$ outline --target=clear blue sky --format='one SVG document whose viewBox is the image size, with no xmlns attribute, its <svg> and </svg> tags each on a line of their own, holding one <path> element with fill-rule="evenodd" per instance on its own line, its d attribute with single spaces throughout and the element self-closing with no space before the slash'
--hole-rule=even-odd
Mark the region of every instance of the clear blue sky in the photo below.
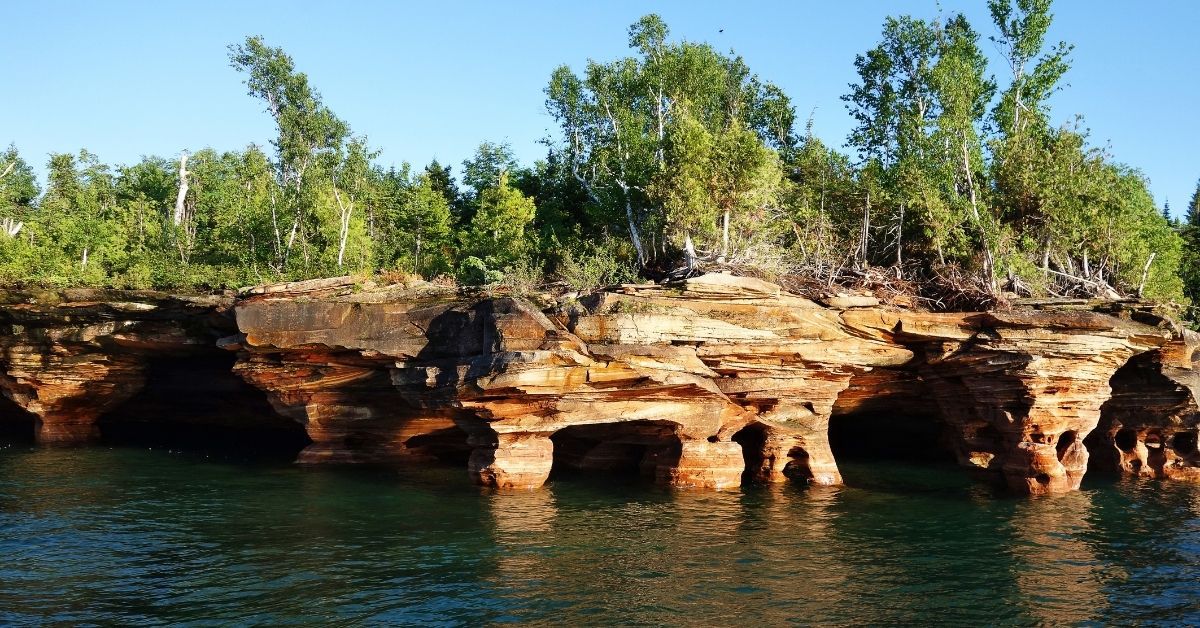
<svg viewBox="0 0 1200 628">
<path fill-rule="evenodd" d="M 186 148 L 238 149 L 252 142 L 266 146 L 274 130 L 260 103 L 246 95 L 240 76 L 227 65 L 226 46 L 254 33 L 289 52 L 335 112 L 382 150 L 381 162 L 423 164 L 435 157 L 456 167 L 481 140 L 508 141 L 524 162 L 545 154 L 537 140 L 554 131 L 541 92 L 552 69 L 563 62 L 579 69 L 589 57 L 604 60 L 626 54 L 626 27 L 645 12 L 660 12 L 672 29 L 672 37 L 706 41 L 742 54 L 757 74 L 782 86 L 794 100 L 801 122 L 813 111 L 817 135 L 841 147 L 852 123 L 839 97 L 854 78 L 853 56 L 875 44 L 886 14 L 937 15 L 940 5 L 935 0 L 786 2 L 376 2 L 339 6 L 329 2 L 10 2 L 5 8 L 5 59 L 0 81 L 0 143 L 12 142 L 42 171 L 47 153 L 87 148 L 109 163 L 130 163 L 147 154 L 173 155 Z M 1137 2 L 1058 0 L 1049 38 L 1077 44 L 1068 88 L 1052 100 L 1056 123 L 1083 113 L 1095 143 L 1110 143 L 1116 159 L 1147 173 L 1159 205 L 1167 198 L 1180 213 L 1200 176 L 1200 79 L 1200 46 L 1195 38 L 1200 2 L 1159 0 Z M 993 34 L 984 0 L 944 0 L 940 11 L 965 13 L 979 31 Z"/>
</svg>

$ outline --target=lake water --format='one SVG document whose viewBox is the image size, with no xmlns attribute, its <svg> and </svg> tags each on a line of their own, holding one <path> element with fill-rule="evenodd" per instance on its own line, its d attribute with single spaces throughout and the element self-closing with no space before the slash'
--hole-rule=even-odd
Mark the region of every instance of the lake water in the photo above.
<svg viewBox="0 0 1200 628">
<path fill-rule="evenodd" d="M 578 478 L 556 479 L 543 490 L 500 493 L 478 489 L 456 468 L 410 472 L 315 469 L 139 448 L 38 449 L 25 444 L 0 448 L 0 623 L 83 622 L 130 624 L 195 623 L 376 623 L 470 625 L 516 622 L 547 625 L 608 624 L 926 624 L 1200 623 L 1200 486 L 1144 481 L 1086 481 L 1084 491 L 1054 498 L 1014 499 L 973 482 L 955 467 L 891 462 L 842 465 L 848 487 L 822 488 L 785 485 L 720 492 L 669 491 L 640 483 Z"/>
</svg>

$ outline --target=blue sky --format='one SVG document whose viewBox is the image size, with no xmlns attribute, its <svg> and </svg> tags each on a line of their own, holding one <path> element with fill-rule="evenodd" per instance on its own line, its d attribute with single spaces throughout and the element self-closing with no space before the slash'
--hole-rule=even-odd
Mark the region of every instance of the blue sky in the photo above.
<svg viewBox="0 0 1200 628">
<path fill-rule="evenodd" d="M 130 163 L 147 154 L 173 155 L 186 148 L 238 149 L 250 143 L 267 144 L 274 130 L 260 103 L 246 95 L 240 76 L 227 65 L 226 46 L 254 33 L 287 50 L 340 117 L 382 150 L 381 162 L 423 164 L 435 157 L 456 167 L 482 140 L 508 141 L 526 163 L 545 154 L 537 140 L 555 131 L 544 109 L 542 89 L 553 67 L 564 62 L 580 69 L 588 57 L 605 60 L 626 54 L 626 27 L 645 12 L 660 12 L 672 29 L 672 37 L 706 41 L 742 54 L 757 74 L 782 86 L 792 98 L 802 121 L 813 112 L 817 136 L 841 147 L 852 123 L 839 97 L 854 78 L 853 56 L 875 44 L 885 15 L 907 13 L 923 18 L 961 10 L 984 35 L 993 34 L 984 0 L 768 2 L 364 2 L 342 7 L 329 2 L 40 2 L 11 2 L 5 9 L 5 62 L 0 77 L 0 143 L 13 142 L 41 172 L 47 153 L 87 148 L 109 163 Z M 1148 176 L 1159 205 L 1168 198 L 1178 214 L 1200 179 L 1199 48 L 1193 31 L 1200 22 L 1200 2 L 1153 0 L 1138 2 L 1058 0 L 1049 40 L 1076 43 L 1069 86 L 1052 100 L 1056 123 L 1083 113 L 1094 143 L 1109 144 L 1116 159 L 1140 168 Z M 1005 68 L 993 66 L 1003 85 Z"/>
</svg>

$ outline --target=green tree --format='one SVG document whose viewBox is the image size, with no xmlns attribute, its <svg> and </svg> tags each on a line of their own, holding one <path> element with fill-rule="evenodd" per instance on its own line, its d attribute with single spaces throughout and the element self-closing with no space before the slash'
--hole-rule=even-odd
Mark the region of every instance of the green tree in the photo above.
<svg viewBox="0 0 1200 628">
<path fill-rule="evenodd" d="M 1188 317 L 1194 326 L 1200 323 L 1200 181 L 1198 181 L 1194 192 L 1187 207 L 1179 233 L 1183 242 L 1180 264 L 1180 276 L 1183 286 L 1183 292 L 1192 305 L 1188 312 Z"/>
<path fill-rule="evenodd" d="M 979 37 L 962 14 L 952 16 L 938 32 L 938 58 L 931 71 L 930 81 L 939 109 L 932 145 L 945 147 L 944 151 L 930 155 L 936 162 L 936 179 L 941 203 L 934 205 L 943 211 L 929 211 L 929 235 L 940 262 L 945 263 L 945 250 L 950 249 L 957 257 L 978 250 L 982 258 L 982 273 L 987 284 L 994 290 L 996 286 L 996 262 L 1000 236 L 1000 218 L 988 203 L 982 132 L 987 107 L 995 92 L 995 84 L 987 75 L 987 60 L 978 44 Z"/>
<path fill-rule="evenodd" d="M 623 223 L 642 267 L 659 251 L 682 251 L 689 229 L 685 225 L 701 224 L 703 218 L 681 216 L 685 206 L 705 213 L 712 210 L 687 202 L 680 196 L 691 183 L 664 181 L 669 178 L 668 151 L 680 153 L 692 138 L 672 139 L 672 132 L 691 132 L 692 121 L 714 138 L 725 132 L 749 128 L 761 143 L 783 147 L 792 145 L 792 109 L 781 90 L 752 76 L 742 58 L 720 54 L 708 44 L 666 41 L 670 31 L 657 15 L 647 15 L 629 28 L 629 44 L 638 54 L 606 63 L 590 62 L 581 77 L 564 66 L 554 70 L 547 91 L 547 108 L 561 127 L 561 143 L 556 148 L 574 178 L 611 225 Z M 660 199 L 668 199 L 674 205 L 668 211 Z M 657 198 L 648 193 L 651 187 L 659 190 Z M 675 120 L 690 115 L 691 122 Z M 697 172 L 680 175 L 695 178 Z"/>
<path fill-rule="evenodd" d="M 892 260 L 897 267 L 902 263 L 906 224 L 914 221 L 911 209 L 914 205 L 936 211 L 934 172 L 937 166 L 932 160 L 931 131 L 939 112 L 933 85 L 933 74 L 938 54 L 938 27 L 923 20 L 903 16 L 884 20 L 881 43 L 855 60 L 860 82 L 851 85 L 851 92 L 843 97 L 858 125 L 851 133 L 851 145 L 858 149 L 861 159 L 878 163 L 881 169 L 882 194 L 876 196 L 873 205 L 876 223 L 885 220 L 888 224 L 888 247 L 892 249 Z M 924 217 L 927 228 L 940 223 L 936 218 L 931 219 L 927 213 Z M 865 258 L 871 259 L 871 252 L 864 251 Z"/>
<path fill-rule="evenodd" d="M 34 203 L 40 192 L 33 169 L 21 157 L 13 144 L 0 155 L 0 235 L 11 237 L 16 236 L 21 229 L 20 225 L 30 217 Z"/>
<path fill-rule="evenodd" d="M 471 283 L 488 282 L 497 279 L 499 272 L 527 258 L 531 252 L 527 230 L 536 216 L 536 208 L 532 199 L 510 185 L 507 172 L 502 172 L 496 184 L 481 191 L 479 197 L 479 207 L 464 238 L 464 252 L 466 256 L 460 267 L 460 276 Z"/>
<path fill-rule="evenodd" d="M 81 283 L 91 285 L 102 283 L 108 272 L 107 266 L 118 258 L 117 250 L 125 237 L 115 220 L 116 202 L 114 179 L 109 168 L 86 150 L 81 150 L 77 156 L 68 153 L 52 154 L 49 158 L 47 191 L 40 203 L 35 229 L 35 238 L 44 254 L 41 271 L 54 283 Z"/>
<path fill-rule="evenodd" d="M 259 147 L 252 145 L 240 152 L 217 153 L 209 148 L 196 153 L 191 160 L 192 184 L 189 189 L 189 203 L 193 203 L 193 221 L 196 231 L 195 247 L 199 261 L 214 269 L 224 282 L 262 282 L 269 277 L 268 270 L 282 254 L 273 235 L 273 207 L 279 195 L 273 167 L 268 157 Z"/>
<path fill-rule="evenodd" d="M 800 261 L 819 267 L 841 263 L 843 252 L 852 248 L 857 241 L 858 231 L 862 221 L 861 209 L 856 198 L 855 170 L 848 156 L 826 146 L 813 132 L 810 119 L 805 135 L 789 154 L 785 167 L 791 185 L 784 187 L 785 197 L 783 204 L 789 214 L 794 238 L 793 242 Z"/>
<path fill-rule="evenodd" d="M 276 248 L 280 253 L 276 261 L 277 270 L 283 272 L 292 260 L 292 251 L 298 244 L 303 252 L 303 272 L 311 272 L 314 255 L 327 245 L 340 246 L 320 237 L 332 231 L 320 224 L 320 217 L 330 218 L 340 213 L 326 211 L 315 217 L 314 212 L 319 202 L 324 202 L 327 210 L 332 196 L 328 184 L 343 152 L 343 145 L 349 136 L 349 127 L 324 105 L 320 94 L 310 86 L 306 75 L 296 70 L 292 59 L 282 49 L 267 46 L 261 37 L 248 37 L 243 44 L 230 46 L 229 56 L 232 67 L 245 74 L 249 94 L 263 100 L 276 123 L 278 134 L 273 143 L 276 150 L 276 175 L 281 191 L 275 207 L 274 225 Z"/>
<path fill-rule="evenodd" d="M 429 175 L 422 175 L 408 185 L 398 218 L 400 259 L 404 267 L 428 277 L 444 273 L 450 269 L 454 253 L 451 208 L 442 188 Z"/>
<path fill-rule="evenodd" d="M 453 208 L 460 202 L 459 191 L 453 176 L 451 167 L 442 165 L 435 159 L 425 167 L 425 174 L 430 180 L 430 185 L 443 196 L 448 206 Z"/>
</svg>

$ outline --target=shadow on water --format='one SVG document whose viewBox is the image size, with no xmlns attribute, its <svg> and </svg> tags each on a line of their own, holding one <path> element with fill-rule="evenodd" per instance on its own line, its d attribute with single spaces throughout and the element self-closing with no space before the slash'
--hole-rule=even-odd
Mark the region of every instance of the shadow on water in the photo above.
<svg viewBox="0 0 1200 628">
<path fill-rule="evenodd" d="M 275 412 L 262 391 L 246 383 L 231 371 L 237 355 L 222 351 L 152 360 L 147 368 L 146 383 L 140 392 L 99 419 L 103 444 L 152 448 L 198 453 L 212 457 L 241 461 L 290 462 L 310 441 L 302 425 Z"/>
<path fill-rule="evenodd" d="M 498 491 L 475 488 L 462 467 L 406 470 L 302 468 L 286 464 L 240 464 L 157 449 L 100 448 L 68 450 L 13 448 L 0 452 L 0 623 L 377 623 L 470 625 L 513 621 L 538 625 L 733 624 L 751 617 L 769 623 L 1013 625 L 1076 623 L 1185 623 L 1196 620 L 1195 600 L 1200 599 L 1200 492 L 1193 486 L 1156 482 L 1089 482 L 1087 490 L 1052 499 L 1001 499 L 944 464 L 897 460 L 843 461 L 848 487 L 807 487 L 794 482 L 724 491 L 669 490 L 632 479 L 614 482 L 602 474 L 557 477 L 539 491 Z"/>
<path fill-rule="evenodd" d="M 2 395 L 0 395 L 0 445 L 7 444 L 27 444 L 33 442 L 36 422 L 36 417 Z"/>
<path fill-rule="evenodd" d="M 982 496 L 1003 498 L 1004 493 L 999 487 L 981 482 L 957 464 L 944 439 L 945 426 L 939 419 L 927 416 L 873 412 L 838 416 L 831 418 L 829 433 L 831 447 L 846 486 L 858 489 L 887 493 L 940 495 L 950 499 Z"/>
</svg>

